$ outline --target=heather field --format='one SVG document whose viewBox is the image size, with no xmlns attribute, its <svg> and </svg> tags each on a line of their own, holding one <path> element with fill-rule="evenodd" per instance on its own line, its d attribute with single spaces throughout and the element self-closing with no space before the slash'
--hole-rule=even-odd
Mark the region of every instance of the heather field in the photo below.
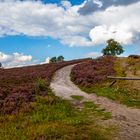
<svg viewBox="0 0 140 140">
<path fill-rule="evenodd" d="M 73 68 L 71 73 L 72 79 L 75 83 L 76 84 L 83 87 L 92 87 L 94 85 L 102 83 L 107 79 L 107 76 L 112 75 L 114 75 L 115 74 L 114 65 L 115 58 L 108 56 L 106 57 L 102 57 L 96 60 L 90 60 L 85 63 L 84 63 L 77 65 Z"/>
<path fill-rule="evenodd" d="M 87 59 L 83 60 L 76 60 L 65 62 L 58 63 L 54 64 L 48 64 L 33 66 L 25 67 L 21 68 L 5 69 L 0 69 L 0 113 L 5 114 L 14 114 L 20 111 L 24 111 L 28 110 L 30 102 L 33 102 L 35 99 L 35 95 L 38 94 L 42 95 L 43 96 L 48 94 L 50 81 L 51 81 L 52 77 L 56 70 L 68 65 L 73 64 L 84 61 Z M 45 85 L 46 87 L 43 86 Z"/>
</svg>

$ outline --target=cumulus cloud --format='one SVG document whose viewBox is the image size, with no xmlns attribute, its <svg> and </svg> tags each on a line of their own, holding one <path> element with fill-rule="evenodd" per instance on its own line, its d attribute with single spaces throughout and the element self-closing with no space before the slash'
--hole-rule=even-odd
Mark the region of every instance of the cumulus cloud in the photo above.
<svg viewBox="0 0 140 140">
<path fill-rule="evenodd" d="M 108 27 L 105 25 L 97 26 L 90 31 L 90 36 L 92 40 L 95 44 L 100 44 L 105 43 L 108 39 L 112 38 L 121 43 L 126 44 L 130 43 L 132 42 L 133 34 L 130 30 L 129 32 L 130 28 L 126 25 L 128 24 L 124 25 L 126 24 L 122 25 L 124 24 L 120 25 L 112 25 Z"/>
<path fill-rule="evenodd" d="M 117 2 L 113 2 L 113 4 L 109 4 L 109 2 L 104 0 L 87 0 L 82 3 L 83 4 L 72 6 L 69 1 L 62 1 L 60 5 L 54 4 L 45 4 L 40 1 L 28 0 L 24 1 L 14 0 L 0 0 L 0 36 L 13 35 L 39 36 L 50 37 L 57 39 L 62 43 L 71 46 L 93 46 L 96 44 L 101 44 L 105 42 L 108 38 L 113 38 L 125 44 L 128 44 L 137 40 L 140 33 L 140 17 L 139 19 L 140 12 L 139 7 L 140 9 L 140 3 L 136 0 L 132 1 L 128 0 L 120 0 Z M 96 10 L 92 11 L 91 9 L 90 14 L 83 15 L 78 11 L 86 5 L 88 10 L 91 4 L 86 4 L 91 2 L 94 4 Z"/>
<path fill-rule="evenodd" d="M 140 1 L 139 3 L 133 4 L 126 7 L 122 6 L 117 7 L 113 6 L 106 9 L 105 11 L 99 12 L 95 15 L 95 19 L 97 23 L 100 26 L 95 26 L 90 32 L 90 34 L 89 34 L 92 40 L 93 41 L 98 44 L 99 43 L 104 43 L 104 41 L 109 40 L 107 39 L 113 38 L 122 43 L 127 44 L 131 43 L 137 39 L 137 33 L 140 33 L 140 19 L 138 18 L 140 14 L 140 9 L 139 11 L 140 5 Z M 108 20 L 109 19 L 111 20 Z"/>
<path fill-rule="evenodd" d="M 14 53 L 10 55 L 11 54 L 6 54 L 2 52 L 0 52 L 0 62 L 2 63 L 3 67 L 8 68 L 12 67 L 16 67 L 28 65 L 33 63 L 32 60 L 32 56 L 30 55 L 25 55 L 21 53 Z"/>
</svg>

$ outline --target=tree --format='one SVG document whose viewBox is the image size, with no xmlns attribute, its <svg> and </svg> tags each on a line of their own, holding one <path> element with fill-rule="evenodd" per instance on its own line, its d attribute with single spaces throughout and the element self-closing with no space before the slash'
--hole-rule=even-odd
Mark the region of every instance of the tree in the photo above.
<svg viewBox="0 0 140 140">
<path fill-rule="evenodd" d="M 52 57 L 49 62 L 50 63 L 55 63 L 64 61 L 64 57 L 63 56 L 60 56 L 56 57 Z"/>
<path fill-rule="evenodd" d="M 2 63 L 0 61 L 0 68 L 2 68 Z"/>
<path fill-rule="evenodd" d="M 103 55 L 112 55 L 113 56 L 122 54 L 124 52 L 123 48 L 120 43 L 119 43 L 113 39 L 109 39 L 107 42 L 107 44 L 106 49 L 105 47 L 102 51 Z"/>
<path fill-rule="evenodd" d="M 56 57 L 52 57 L 49 62 L 52 63 L 56 63 L 57 62 L 57 58 Z"/>
<path fill-rule="evenodd" d="M 58 56 L 57 61 L 57 62 L 61 62 L 64 61 L 64 57 L 62 56 Z"/>
</svg>

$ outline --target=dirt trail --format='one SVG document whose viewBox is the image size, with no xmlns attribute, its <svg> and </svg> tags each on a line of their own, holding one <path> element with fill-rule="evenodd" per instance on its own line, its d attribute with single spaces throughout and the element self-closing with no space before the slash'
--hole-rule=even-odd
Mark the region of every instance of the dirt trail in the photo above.
<svg viewBox="0 0 140 140">
<path fill-rule="evenodd" d="M 74 65 L 70 65 L 70 66 L 65 67 L 57 71 L 52 81 L 51 86 L 51 87 L 57 96 L 59 96 L 65 99 L 71 99 L 71 95 L 79 95 L 84 97 L 84 100 L 92 101 L 96 104 L 100 105 L 101 108 L 105 108 L 107 111 L 112 112 L 112 119 L 107 121 L 108 124 L 113 123 L 118 124 L 120 127 L 119 137 L 120 137 L 125 140 L 140 140 L 140 111 L 139 109 L 135 109 L 129 108 L 126 106 L 115 102 L 104 97 L 95 96 L 97 95 L 95 94 L 90 94 L 90 95 L 82 91 L 76 86 L 71 82 L 70 77 L 71 69 L 72 69 Z"/>
</svg>

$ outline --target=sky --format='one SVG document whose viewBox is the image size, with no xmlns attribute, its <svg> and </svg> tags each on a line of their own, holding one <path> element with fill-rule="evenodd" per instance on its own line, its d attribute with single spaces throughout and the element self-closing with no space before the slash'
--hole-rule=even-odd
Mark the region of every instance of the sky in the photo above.
<svg viewBox="0 0 140 140">
<path fill-rule="evenodd" d="M 6 69 L 7 68 L 16 67 L 30 65 L 48 63 L 50 58 L 54 56 L 64 55 L 65 59 L 67 60 L 90 57 L 94 58 L 102 55 L 101 51 L 106 45 L 106 41 L 111 38 L 112 38 L 121 43 L 124 48 L 125 52 L 122 56 L 127 56 L 131 54 L 140 54 L 140 17 L 139 19 L 140 11 L 140 0 L 0 0 L 0 61 Z"/>
</svg>

